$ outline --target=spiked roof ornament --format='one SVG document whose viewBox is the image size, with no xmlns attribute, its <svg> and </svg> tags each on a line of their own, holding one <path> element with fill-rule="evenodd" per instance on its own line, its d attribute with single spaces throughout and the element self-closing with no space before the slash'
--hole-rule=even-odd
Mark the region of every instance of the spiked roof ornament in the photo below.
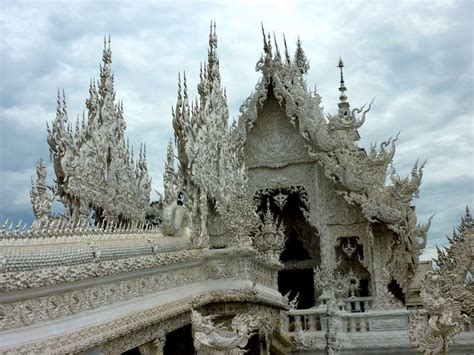
<svg viewBox="0 0 474 355">
<path fill-rule="evenodd" d="M 309 63 L 304 52 L 300 38 L 298 37 L 297 43 L 297 47 L 294 56 L 294 60 L 302 75 L 303 74 L 307 74 L 310 68 Z"/>
<path fill-rule="evenodd" d="M 338 66 L 340 69 L 340 84 L 339 88 L 340 94 L 339 98 L 340 102 L 338 103 L 339 111 L 339 115 L 341 116 L 345 116 L 349 114 L 349 109 L 350 105 L 347 99 L 346 91 L 347 89 L 345 85 L 343 73 L 343 70 L 344 64 L 341 57 L 339 59 Z"/>
</svg>

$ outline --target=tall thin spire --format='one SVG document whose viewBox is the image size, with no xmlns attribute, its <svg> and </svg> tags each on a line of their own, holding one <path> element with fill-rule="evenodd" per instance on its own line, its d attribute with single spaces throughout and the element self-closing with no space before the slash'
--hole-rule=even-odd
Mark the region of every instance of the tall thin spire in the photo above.
<svg viewBox="0 0 474 355">
<path fill-rule="evenodd" d="M 291 61 L 290 56 L 288 50 L 285 34 L 283 34 L 284 43 L 285 51 L 285 55 L 286 63 L 289 64 L 290 64 Z"/>
<path fill-rule="evenodd" d="M 220 83 L 219 60 L 217 54 L 217 42 L 216 25 L 216 21 L 211 21 L 210 28 L 209 42 L 208 59 L 208 77 L 210 82 L 216 82 L 219 87 Z"/>
<path fill-rule="evenodd" d="M 339 95 L 340 102 L 338 103 L 339 111 L 339 115 L 344 116 L 349 114 L 349 109 L 350 105 L 348 101 L 346 100 L 348 99 L 346 93 L 347 88 L 345 86 L 344 78 L 343 73 L 343 69 L 344 65 L 341 56 L 339 60 L 338 66 L 340 69 L 340 87 L 339 85 L 340 97 Z"/>
<path fill-rule="evenodd" d="M 300 38 L 298 37 L 297 43 L 297 47 L 294 56 L 294 61 L 297 66 L 299 69 L 301 74 L 307 74 L 310 68 L 309 61 L 308 61 L 304 52 Z"/>
</svg>

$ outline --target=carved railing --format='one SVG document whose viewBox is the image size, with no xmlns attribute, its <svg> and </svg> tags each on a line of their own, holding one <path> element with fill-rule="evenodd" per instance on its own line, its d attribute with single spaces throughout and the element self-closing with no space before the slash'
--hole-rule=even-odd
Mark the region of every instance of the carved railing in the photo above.
<svg viewBox="0 0 474 355">
<path fill-rule="evenodd" d="M 327 323 L 328 315 L 326 309 L 322 308 L 313 308 L 315 309 L 292 310 L 286 312 L 282 311 L 281 314 L 282 331 L 289 333 L 296 333 L 301 331 L 309 333 L 320 332 L 324 333 L 327 329 Z M 370 313 L 351 313 L 343 311 L 336 313 L 335 317 L 341 320 L 342 327 L 341 331 L 349 333 L 360 332 L 366 332 L 370 331 Z M 403 317 L 407 317 L 405 313 Z"/>
<path fill-rule="evenodd" d="M 374 297 L 350 297 L 344 299 L 345 306 L 345 310 L 349 312 L 367 312 L 371 307 L 374 300 Z"/>
<path fill-rule="evenodd" d="M 2 273 L 0 279 L 0 353 L 49 353 L 52 347 L 62 353 L 83 351 L 145 328 L 184 314 L 188 317 L 190 310 L 215 303 L 260 304 L 275 309 L 285 308 L 285 301 L 277 289 L 277 265 L 270 264 L 251 248 L 225 249 L 181 249 L 183 238 L 167 237 L 155 232 L 114 240 L 115 235 L 101 236 L 94 244 L 96 258 L 84 260 L 79 264 L 68 264 L 68 258 L 75 258 L 74 253 L 51 258 L 55 263 L 45 264 L 34 256 L 38 253 L 51 256 L 50 251 L 63 248 L 91 251 L 88 242 L 77 241 L 74 236 L 49 239 L 47 243 L 31 245 L 21 245 L 21 239 L 8 239 L 1 241 L 5 247 L 1 250 L 7 257 L 4 266 L 9 270 Z M 163 251 L 161 247 L 172 241 L 178 250 Z M 137 346 L 141 344 L 132 337 L 129 345 Z M 137 253 L 137 243 L 145 245 L 142 252 Z M 106 250 L 113 250 L 117 251 L 109 255 Z M 133 251 L 133 255 L 126 254 L 129 249 Z M 154 251 L 152 245 L 159 246 Z M 121 351 L 127 350 L 125 344 Z"/>
<path fill-rule="evenodd" d="M 341 350 L 348 349 L 371 349 L 380 351 L 385 348 L 390 349 L 396 348 L 410 350 L 411 345 L 408 335 L 409 319 L 411 311 L 403 309 L 383 310 L 370 310 L 363 312 L 354 312 L 354 304 L 364 305 L 372 302 L 372 297 L 361 297 L 345 299 L 346 308 L 353 311 L 341 310 L 328 313 L 326 306 L 322 306 L 315 308 L 284 311 L 280 311 L 280 335 L 292 345 L 294 349 L 320 351 L 333 346 Z M 461 349 L 472 345 L 474 327 L 472 323 L 465 322 L 463 332 L 454 338 L 454 345 Z M 332 338 L 332 343 L 328 345 L 327 340 Z"/>
<path fill-rule="evenodd" d="M 0 240 L 29 239 L 38 239 L 43 240 L 56 237 L 73 236 L 80 238 L 85 236 L 118 235 L 145 234 L 151 234 L 159 232 L 160 227 L 143 223 L 134 222 L 130 223 L 119 223 L 114 221 L 108 223 L 105 221 L 95 226 L 90 226 L 88 221 L 74 223 L 61 219 L 50 219 L 45 221 L 39 226 L 35 226 L 36 221 L 29 226 L 21 221 L 15 224 L 7 219 L 0 227 Z"/>
</svg>

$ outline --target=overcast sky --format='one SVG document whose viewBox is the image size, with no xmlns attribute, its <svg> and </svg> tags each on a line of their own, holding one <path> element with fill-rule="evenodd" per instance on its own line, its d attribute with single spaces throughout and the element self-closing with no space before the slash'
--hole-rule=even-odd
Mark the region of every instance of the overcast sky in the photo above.
<svg viewBox="0 0 474 355">
<path fill-rule="evenodd" d="M 376 97 L 375 104 L 360 132 L 362 146 L 368 148 L 371 142 L 379 142 L 401 131 L 395 161 L 397 172 L 406 176 L 416 160 L 428 159 L 419 200 L 415 200 L 419 220 L 423 222 L 435 213 L 425 257 L 432 256 L 434 244 L 445 244 L 445 236 L 457 225 L 466 205 L 473 206 L 473 144 L 473 1 L 306 1 L 165 2 L 131 1 L 0 1 L 0 219 L 31 221 L 33 217 L 29 200 L 30 179 L 35 173 L 35 163 L 40 157 L 49 162 L 46 123 L 55 118 L 57 88 L 65 88 L 70 120 L 84 110 L 90 78 L 98 78 L 104 35 L 111 34 L 117 97 L 123 100 L 127 125 L 126 134 L 136 149 L 141 141 L 146 143 L 153 189 L 162 190 L 162 178 L 167 142 L 172 136 L 171 106 L 175 104 L 178 72 L 186 70 L 191 97 L 195 96 L 200 62 L 207 58 L 209 22 L 214 18 L 217 23 L 218 46 L 223 84 L 227 89 L 231 118 L 237 118 L 239 106 L 250 93 L 259 78 L 254 68 L 262 50 L 261 22 L 280 39 L 284 32 L 292 52 L 299 34 L 311 66 L 308 78 L 309 87 L 317 86 L 326 112 L 336 113 L 338 97 L 338 59 L 341 55 L 345 64 L 345 77 L 351 106 L 359 106 Z"/>
</svg>

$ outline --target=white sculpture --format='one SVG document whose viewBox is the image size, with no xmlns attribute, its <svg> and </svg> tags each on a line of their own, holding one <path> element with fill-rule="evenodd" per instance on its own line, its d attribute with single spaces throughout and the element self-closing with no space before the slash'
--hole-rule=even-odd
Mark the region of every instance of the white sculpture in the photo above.
<svg viewBox="0 0 474 355">
<path fill-rule="evenodd" d="M 245 354 L 244 348 L 247 344 L 248 340 L 253 333 L 252 325 L 255 321 L 251 315 L 247 314 L 241 314 L 237 315 L 232 319 L 231 328 L 227 329 L 222 325 L 214 325 L 212 316 L 203 316 L 198 312 L 193 309 L 191 318 L 193 329 L 195 349 L 200 353 L 206 354 L 213 353 L 240 354 Z"/>
<path fill-rule="evenodd" d="M 169 204 L 165 204 L 163 211 L 163 219 L 161 225 L 161 229 L 164 235 L 169 236 L 175 236 L 189 238 L 189 232 L 190 218 L 189 213 L 187 207 L 182 205 L 178 205 L 176 201 Z"/>
<path fill-rule="evenodd" d="M 32 187 L 30 192 L 30 196 L 34 214 L 36 219 L 33 225 L 34 228 L 37 228 L 44 224 L 51 215 L 51 209 L 54 198 L 54 190 L 50 187 L 46 185 L 46 175 L 47 175 L 45 163 L 41 158 L 37 164 L 36 172 L 37 176 L 36 184 L 34 184 L 32 179 Z M 52 193 L 48 193 L 46 189 L 49 189 Z"/>
<path fill-rule="evenodd" d="M 87 120 L 83 115 L 81 125 L 78 116 L 74 130 L 68 118 L 65 95 L 61 99 L 58 92 L 58 98 L 56 118 L 48 132 L 48 141 L 57 179 L 57 193 L 66 207 L 72 221 L 87 220 L 91 209 L 93 210 L 96 224 L 104 220 L 129 221 L 144 221 L 146 208 L 149 204 L 150 186 L 146 161 L 146 147 L 142 145 L 136 162 L 127 142 L 125 143 L 124 133 L 126 126 L 123 116 L 123 103 L 115 101 L 114 79 L 111 66 L 110 36 L 107 44 L 104 38 L 103 64 L 100 69 L 100 80 L 97 86 L 92 80 L 89 91 L 90 97 L 85 101 L 88 111 Z"/>
<path fill-rule="evenodd" d="M 325 349 L 329 353 L 350 349 L 350 332 L 360 331 L 357 346 L 373 346 L 371 335 L 392 326 L 399 335 L 408 314 L 402 300 L 426 242 L 428 224 L 418 225 L 412 202 L 419 192 L 424 164 L 416 164 L 407 178 L 397 175 L 393 165 L 397 135 L 366 152 L 358 146 L 359 130 L 372 106 L 351 109 L 343 76 L 343 60 L 339 60 L 340 82 L 337 115 L 323 114 L 320 95 L 307 89 L 306 76 L 310 66 L 299 39 L 295 55 L 291 59 L 284 39 L 284 55 L 279 52 L 277 41 L 263 32 L 263 54 L 255 67 L 262 75 L 250 97 L 241 106 L 238 122 L 228 126 L 227 96 L 221 84 L 215 22 L 210 31 L 208 61 L 201 69 L 197 101 L 188 102 L 186 75 L 178 83 L 178 100 L 172 114 L 177 158 L 176 168 L 173 142 L 168 145 L 164 177 L 164 196 L 156 203 L 149 205 L 150 182 L 143 145 L 136 160 L 124 137 L 125 125 L 122 103 L 115 102 L 110 44 L 105 42 L 99 84 L 91 82 L 87 104 L 88 114 L 73 129 L 69 121 L 64 95 L 58 98 L 56 118 L 47 133 L 57 184 L 48 189 L 44 162 L 37 165 L 37 182 L 32 185 L 31 200 L 36 218 L 33 228 L 5 223 L 0 229 L 2 248 L 0 287 L 8 299 L 2 306 L 0 328 L 8 332 L 32 325 L 49 332 L 48 322 L 74 321 L 82 312 L 101 311 L 112 303 L 122 312 L 120 304 L 138 302 L 145 296 L 157 305 L 81 329 L 8 348 L 11 353 L 48 352 L 60 343 L 59 353 L 81 352 L 99 345 L 116 354 L 151 341 L 162 346 L 167 332 L 189 323 L 190 294 L 196 291 L 200 309 L 222 311 L 222 316 L 237 314 L 229 327 L 212 322 L 216 318 L 192 311 L 194 342 L 198 351 L 243 353 L 250 336 L 259 330 L 260 347 L 270 353 L 274 331 L 289 331 L 290 313 L 295 321 L 295 346 Z M 467 254 L 466 239 L 472 238 L 471 216 L 467 211 L 460 234 L 454 235 L 449 252 L 439 252 L 439 271 L 429 274 L 421 293 L 431 321 L 415 313 L 409 334 L 417 350 L 428 352 L 446 349 L 450 339 L 460 330 L 466 315 L 473 315 L 472 284 L 463 284 L 462 276 L 472 263 L 472 254 Z M 314 296 L 325 302 L 326 308 L 297 309 L 297 297 L 290 302 L 278 292 L 280 269 L 313 271 Z M 63 218 L 50 218 L 51 203 L 57 195 L 68 210 Z M 181 290 L 172 301 L 160 296 L 177 287 Z M 297 258 L 284 260 L 283 255 L 292 247 Z M 360 335 L 374 325 L 380 328 L 365 338 Z M 387 289 L 392 282 L 400 287 L 400 295 Z M 377 310 L 377 319 L 369 320 L 368 310 Z M 365 283 L 367 297 L 356 297 Z M 302 290 L 300 306 L 309 298 Z M 398 314 L 399 318 L 383 319 L 386 314 Z M 310 332 L 318 333 L 323 339 L 310 338 Z M 351 317 L 351 301 L 358 317 Z"/>
<path fill-rule="evenodd" d="M 452 238 L 448 238 L 450 246 L 447 250 L 438 249 L 437 269 L 428 273 L 422 285 L 421 294 L 423 304 L 428 314 L 416 313 L 411 317 L 409 332 L 410 339 L 416 350 L 425 354 L 434 354 L 441 353 L 446 354 L 453 337 L 461 332 L 464 328 L 465 323 L 469 322 L 469 317 L 474 316 L 474 285 L 466 282 L 466 276 L 473 267 L 474 259 L 474 252 L 472 248 L 474 236 L 472 217 L 467 207 L 457 234 L 454 230 Z"/>
</svg>

